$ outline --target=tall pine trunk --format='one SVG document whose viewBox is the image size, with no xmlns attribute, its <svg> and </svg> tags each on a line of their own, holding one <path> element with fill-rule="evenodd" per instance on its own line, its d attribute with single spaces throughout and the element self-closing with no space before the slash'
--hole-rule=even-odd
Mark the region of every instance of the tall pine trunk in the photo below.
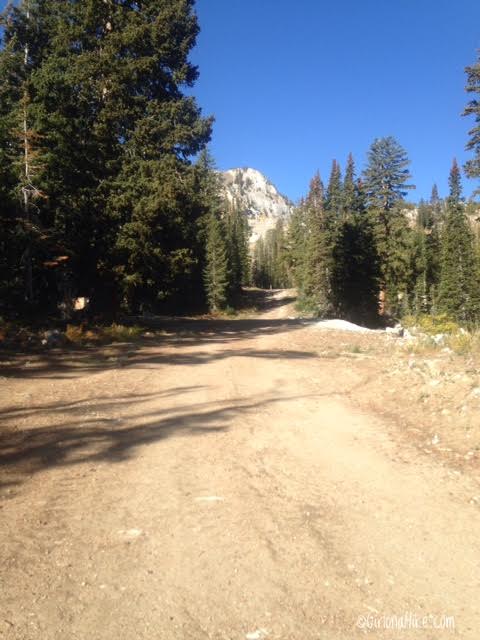
<svg viewBox="0 0 480 640">
<path fill-rule="evenodd" d="M 30 147 L 28 121 L 28 91 L 26 83 L 23 94 L 22 115 L 23 151 L 23 178 L 24 184 L 22 189 L 24 216 L 28 229 L 30 225 L 30 206 L 31 192 L 30 187 L 31 183 L 30 166 Z M 25 297 L 28 303 L 32 303 L 34 298 L 33 281 L 32 252 L 32 244 L 31 237 L 28 236 L 26 249 L 24 254 L 25 268 Z M 24 47 L 24 67 L 25 77 L 27 77 L 29 57 L 28 35 Z M 29 0 L 26 0 L 25 5 L 26 11 L 27 33 L 30 17 Z"/>
</svg>

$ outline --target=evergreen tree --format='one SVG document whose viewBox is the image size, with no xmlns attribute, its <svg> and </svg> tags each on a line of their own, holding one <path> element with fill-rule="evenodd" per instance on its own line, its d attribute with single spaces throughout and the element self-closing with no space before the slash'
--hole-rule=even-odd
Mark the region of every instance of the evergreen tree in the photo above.
<svg viewBox="0 0 480 640">
<path fill-rule="evenodd" d="M 198 232 L 197 237 L 201 245 L 206 247 L 205 252 L 205 257 L 201 262 L 206 288 L 206 298 L 211 301 L 212 284 L 210 276 L 219 277 L 218 264 L 224 258 L 218 258 L 219 253 L 226 256 L 226 268 L 222 270 L 221 282 L 225 282 L 226 289 L 223 302 L 216 304 L 215 310 L 219 310 L 227 304 L 234 304 L 243 285 L 247 284 L 250 275 L 249 242 L 250 231 L 247 218 L 240 210 L 236 203 L 226 201 L 222 192 L 221 180 L 209 151 L 205 149 L 200 154 L 195 166 L 196 174 L 196 182 L 192 190 L 196 195 L 196 207 L 199 215 L 198 220 Z M 217 232 L 217 224 L 212 221 L 212 215 L 217 222 L 222 233 L 223 247 L 216 236 Z M 219 288 L 215 285 L 213 288 L 215 291 Z M 215 249 L 212 255 L 212 245 Z"/>
<path fill-rule="evenodd" d="M 324 206 L 325 228 L 325 240 L 330 254 L 329 279 L 329 302 L 331 310 L 337 315 L 342 315 L 343 291 L 345 263 L 346 257 L 344 253 L 344 249 L 342 239 L 344 221 L 343 216 L 343 189 L 340 164 L 335 160 L 333 160 Z"/>
<path fill-rule="evenodd" d="M 428 205 L 423 201 L 421 201 L 418 208 L 416 226 L 412 233 L 411 258 L 411 267 L 412 279 L 409 285 L 409 306 L 412 312 L 416 315 L 429 312 L 431 306 L 431 302 L 429 289 L 428 274 L 429 265 L 427 253 L 427 226 L 431 216 L 431 212 Z"/>
<path fill-rule="evenodd" d="M 473 235 L 464 211 L 462 200 L 461 174 L 456 161 L 454 160 L 449 178 L 450 193 L 447 202 L 446 217 L 441 239 L 442 249 L 441 276 L 440 278 L 438 308 L 462 322 L 475 320 L 480 310 L 479 274 L 473 239 Z"/>
<path fill-rule="evenodd" d="M 269 288 L 271 283 L 268 268 L 268 260 L 264 240 L 261 236 L 255 243 L 253 252 L 252 269 L 252 278 L 254 286 L 262 288 Z"/>
<path fill-rule="evenodd" d="M 355 168 L 353 158 L 350 154 L 344 180 L 342 185 L 339 164 L 334 160 L 326 198 L 324 196 L 323 185 L 317 173 L 312 180 L 308 196 L 293 212 L 287 239 L 287 259 L 294 283 L 298 288 L 300 305 L 305 309 L 323 316 L 331 314 L 352 319 L 358 322 L 375 323 L 378 312 L 378 260 L 371 223 L 365 211 L 364 196 L 361 183 L 355 181 Z"/>
<path fill-rule="evenodd" d="M 341 169 L 339 163 L 335 160 L 333 160 L 331 170 L 325 201 L 325 211 L 329 212 L 329 216 L 332 225 L 336 223 L 341 216 L 342 202 L 342 186 Z"/>
<path fill-rule="evenodd" d="M 430 203 L 433 207 L 437 206 L 440 202 L 440 199 L 437 185 L 434 183 L 432 187 L 430 202 Z"/>
<path fill-rule="evenodd" d="M 204 273 L 207 259 L 206 252 L 209 220 L 213 212 L 217 217 L 222 218 L 226 207 L 223 197 L 220 177 L 213 157 L 207 147 L 200 152 L 193 169 L 194 180 L 192 188 L 187 190 L 193 192 L 194 198 L 190 195 L 189 202 L 193 204 L 195 211 L 195 232 L 196 238 L 192 240 L 192 246 L 195 247 L 196 265 L 200 272 Z M 195 307 L 206 300 L 206 292 L 203 279 L 203 286 L 199 289 L 192 288 L 189 294 Z"/>
<path fill-rule="evenodd" d="M 336 301 L 338 314 L 356 322 L 371 324 L 375 324 L 378 314 L 378 260 L 372 227 L 369 218 L 366 214 L 361 182 L 355 182 L 355 166 L 351 153 L 348 158 L 343 187 L 342 199 L 343 205 L 343 218 L 336 246 L 335 258 L 337 275 L 336 282 Z"/>
<path fill-rule="evenodd" d="M 307 232 L 300 290 L 299 295 L 301 305 L 321 316 L 324 316 L 332 312 L 331 291 L 333 268 L 333 259 L 331 239 L 332 228 L 328 214 L 325 210 L 323 184 L 318 172 L 313 178 L 310 184 L 310 188 L 306 201 L 306 210 Z"/>
<path fill-rule="evenodd" d="M 289 288 L 292 284 L 288 268 L 287 251 L 287 242 L 284 221 L 279 218 L 273 231 L 274 255 L 274 284 L 275 288 Z"/>
<path fill-rule="evenodd" d="M 242 287 L 248 283 L 250 270 L 249 247 L 249 241 L 250 231 L 247 218 L 234 203 L 228 204 L 224 205 L 225 213 L 226 240 L 229 260 L 230 284 L 230 296 L 231 302 L 240 292 Z"/>
<path fill-rule="evenodd" d="M 355 181 L 355 162 L 352 153 L 350 153 L 347 159 L 345 174 L 343 185 L 342 202 L 343 210 L 348 213 L 359 210 L 362 206 L 358 182 L 357 184 Z"/>
<path fill-rule="evenodd" d="M 443 219 L 444 201 L 440 197 L 438 191 L 437 185 L 433 184 L 430 200 L 430 204 L 433 220 L 434 226 L 439 227 L 443 223 Z"/>
<path fill-rule="evenodd" d="M 222 220 L 216 212 L 213 210 L 208 219 L 206 253 L 206 266 L 204 272 L 205 287 L 206 291 L 208 304 L 211 311 L 216 312 L 223 310 L 227 306 L 230 284 L 230 274 L 228 268 L 228 256 L 227 251 L 225 227 Z"/>
<path fill-rule="evenodd" d="M 116 244 L 120 269 L 115 265 L 114 269 L 121 277 L 122 289 L 128 293 L 128 306 L 139 304 L 182 306 L 201 286 L 201 256 L 203 249 L 198 241 L 198 222 L 204 210 L 196 204 L 194 189 L 196 177 L 188 158 L 202 149 L 209 137 L 211 122 L 203 119 L 193 99 L 182 94 L 182 86 L 192 86 L 198 75 L 196 68 L 188 61 L 189 50 L 194 46 L 198 28 L 192 0 L 158 1 L 143 2 L 139 13 L 133 4 L 127 9 L 120 7 L 107 17 L 108 23 L 113 25 L 107 37 L 113 38 L 110 55 L 115 69 L 119 70 L 117 56 L 126 57 L 129 71 L 102 80 L 102 97 L 106 90 L 105 107 L 101 114 L 101 132 L 118 127 L 115 138 L 122 140 L 122 166 L 108 199 L 108 216 L 120 223 Z M 121 112 L 125 120 L 118 120 Z"/>
<path fill-rule="evenodd" d="M 432 207 L 422 199 L 421 199 L 418 206 L 416 220 L 416 226 L 421 229 L 427 229 L 432 226 L 433 218 L 433 214 Z"/>
<path fill-rule="evenodd" d="M 466 67 L 467 79 L 466 91 L 476 95 L 467 105 L 464 112 L 466 116 L 474 116 L 475 126 L 469 132 L 470 137 L 467 144 L 467 149 L 472 150 L 475 156 L 465 164 L 465 171 L 468 177 L 475 178 L 480 178 L 480 57 L 474 65 Z"/>
<path fill-rule="evenodd" d="M 404 198 L 408 190 L 415 187 L 407 183 L 410 177 L 408 169 L 409 160 L 405 151 L 393 137 L 375 139 L 368 154 L 368 163 L 363 175 L 366 202 L 375 236 L 377 252 L 381 269 L 381 293 L 382 303 L 391 314 L 396 315 L 403 313 L 408 295 L 409 281 L 411 281 L 411 270 L 410 253 L 411 235 L 406 218 L 403 212 Z"/>
<path fill-rule="evenodd" d="M 437 291 L 440 274 L 440 221 L 438 192 L 435 187 L 432 191 L 432 197 L 429 203 L 422 201 L 419 204 L 415 229 L 412 232 L 412 270 L 413 278 L 410 297 L 410 307 L 415 314 L 428 313 L 435 310 Z"/>
<path fill-rule="evenodd" d="M 306 206 L 305 200 L 302 198 L 297 207 L 295 207 L 291 215 L 286 236 L 286 261 L 290 279 L 299 292 L 302 290 L 306 267 L 305 266 L 306 248 L 308 233 L 308 226 Z"/>
<path fill-rule="evenodd" d="M 0 108 L 0 153 L 12 154 L 16 135 L 11 123 L 23 110 L 28 118 L 27 135 L 40 160 L 29 202 L 38 194 L 46 194 L 28 208 L 38 243 L 29 238 L 23 254 L 31 254 L 32 280 L 47 293 L 35 298 L 54 302 L 71 295 L 89 295 L 96 307 L 117 307 L 120 303 L 132 310 L 168 303 L 183 304 L 196 291 L 201 290 L 201 262 L 204 249 L 198 241 L 198 222 L 203 210 L 195 194 L 196 172 L 189 159 L 204 147 L 210 135 L 211 120 L 202 118 L 194 99 L 183 94 L 184 88 L 193 86 L 199 72 L 187 59 L 199 31 L 192 0 L 146 0 L 140 4 L 129 0 L 84 0 L 23 0 L 18 8 L 8 8 L 0 60 L 1 69 L 12 67 L 12 71 L 3 75 L 1 93 L 7 98 Z M 18 202 L 11 194 L 11 177 L 2 175 L 2 189 L 9 191 L 9 202 Z M 18 72 L 12 66 L 21 64 L 28 44 L 27 64 Z M 57 267 L 51 276 L 45 269 L 46 263 Z M 44 237 L 48 239 L 45 248 L 37 249 Z M 14 211 L 10 217 L 24 218 Z M 53 261 L 50 256 L 53 250 L 58 254 Z"/>
<path fill-rule="evenodd" d="M 368 162 L 364 174 L 364 187 L 366 195 L 367 205 L 370 209 L 376 209 L 383 212 L 389 211 L 407 195 L 407 191 L 415 187 L 407 182 L 411 177 L 408 168 L 410 162 L 405 151 L 392 136 L 384 138 L 378 138 L 374 140 L 368 153 Z"/>
<path fill-rule="evenodd" d="M 291 286 L 291 282 L 288 267 L 289 252 L 283 221 L 279 219 L 274 228 L 267 230 L 264 238 L 260 238 L 255 244 L 254 251 L 254 284 L 262 288 L 285 288 Z"/>
<path fill-rule="evenodd" d="M 32 102 L 34 98 L 33 78 L 38 69 L 47 45 L 45 33 L 46 16 L 43 3 L 35 0 L 26 0 L 17 7 L 9 4 L 1 17 L 2 39 L 0 54 L 0 196 L 2 209 L 0 219 L 0 247 L 2 254 L 0 261 L 0 297 L 17 310 L 30 310 L 40 297 L 38 283 L 44 262 L 50 258 L 48 235 L 43 228 L 39 212 L 39 204 L 45 195 L 39 186 L 39 175 L 42 171 L 42 152 L 39 142 L 40 138 L 35 120 Z"/>
</svg>

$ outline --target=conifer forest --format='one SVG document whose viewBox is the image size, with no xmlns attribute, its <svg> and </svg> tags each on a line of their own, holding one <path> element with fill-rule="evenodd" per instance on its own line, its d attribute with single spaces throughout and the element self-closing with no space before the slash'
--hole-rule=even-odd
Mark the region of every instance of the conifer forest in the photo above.
<svg viewBox="0 0 480 640">
<path fill-rule="evenodd" d="M 480 178 L 480 59 L 467 66 L 465 115 L 473 125 L 466 144 L 472 155 L 464 168 L 452 159 L 448 193 L 440 194 L 434 184 L 429 201 L 411 202 L 415 179 L 410 173 L 408 151 L 390 135 L 373 140 L 363 167 L 350 155 L 342 165 L 333 159 L 330 176 L 313 175 L 308 193 L 296 204 L 290 216 L 251 244 L 247 219 L 235 202 L 225 201 L 213 158 L 207 150 L 215 117 L 203 115 L 192 93 L 199 72 L 189 58 L 199 30 L 193 0 L 98 1 L 27 0 L 9 5 L 2 15 L 0 70 L 0 317 L 28 321 L 41 317 L 68 316 L 73 299 L 88 297 L 91 313 L 110 315 L 118 313 L 182 313 L 209 308 L 215 313 L 235 306 L 243 285 L 267 288 L 296 287 L 301 311 L 323 317 L 339 317 L 374 326 L 380 318 L 397 319 L 407 315 L 443 313 L 464 324 L 476 324 L 480 317 L 478 205 L 462 197 L 462 181 Z"/>
</svg>

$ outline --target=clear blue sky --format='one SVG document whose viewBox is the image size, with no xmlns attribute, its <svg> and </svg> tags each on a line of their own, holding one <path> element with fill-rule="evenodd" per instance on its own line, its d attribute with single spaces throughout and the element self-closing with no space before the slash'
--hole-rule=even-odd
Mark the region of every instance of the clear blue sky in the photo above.
<svg viewBox="0 0 480 640">
<path fill-rule="evenodd" d="M 335 157 L 343 165 L 348 152 L 352 151 L 359 166 L 363 165 L 367 149 L 375 137 L 394 135 L 406 149 L 412 161 L 413 181 L 417 186 L 410 199 L 429 197 L 433 181 L 438 183 L 441 195 L 446 194 L 448 173 L 454 155 L 462 164 L 469 155 L 464 151 L 468 132 L 474 121 L 460 116 L 467 100 L 464 67 L 475 61 L 480 43 L 480 0 L 344 0 L 340 2 L 311 0 L 196 0 L 201 33 L 191 59 L 200 67 L 200 78 L 193 91 L 206 114 L 215 114 L 216 120 L 211 149 L 220 169 L 251 166 L 265 173 L 279 189 L 294 200 L 305 193 L 311 176 L 318 168 L 324 179 L 328 178 L 331 161 Z M 465 193 L 470 194 L 476 183 L 465 179 Z"/>
<path fill-rule="evenodd" d="M 464 66 L 475 61 L 480 44 L 480 0 L 313 0 L 197 0 L 196 7 L 201 28 L 197 46 L 191 57 L 200 70 L 200 79 L 192 90 L 206 114 L 215 114 L 216 120 L 211 148 L 220 169 L 251 166 L 265 173 L 286 195 L 295 200 L 306 192 L 310 178 L 318 168 L 327 180 L 333 157 L 343 163 L 351 150 L 360 169 L 374 137 L 394 135 L 409 153 L 416 191 L 411 192 L 411 200 L 429 197 L 432 183 L 437 182 L 442 196 L 446 194 L 449 168 L 454 155 L 462 165 L 468 155 L 465 151 L 468 129 L 474 125 L 472 119 L 460 117 L 466 102 Z M 464 179 L 465 194 L 469 195 L 477 183 Z M 0 0 L 0 9 L 7 4 Z"/>
</svg>

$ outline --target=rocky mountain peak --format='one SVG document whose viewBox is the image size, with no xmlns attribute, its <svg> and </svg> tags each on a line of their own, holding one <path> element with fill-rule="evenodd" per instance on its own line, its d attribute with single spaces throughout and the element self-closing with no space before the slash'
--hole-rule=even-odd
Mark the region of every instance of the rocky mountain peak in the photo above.
<svg viewBox="0 0 480 640">
<path fill-rule="evenodd" d="M 293 207 L 292 203 L 284 196 L 278 190 L 260 171 L 252 168 L 236 168 L 221 173 L 225 196 L 229 202 L 235 203 L 248 217 L 252 231 L 251 242 L 255 242 L 259 237 L 263 237 L 268 229 L 273 228 L 279 219 L 287 219 Z"/>
</svg>

